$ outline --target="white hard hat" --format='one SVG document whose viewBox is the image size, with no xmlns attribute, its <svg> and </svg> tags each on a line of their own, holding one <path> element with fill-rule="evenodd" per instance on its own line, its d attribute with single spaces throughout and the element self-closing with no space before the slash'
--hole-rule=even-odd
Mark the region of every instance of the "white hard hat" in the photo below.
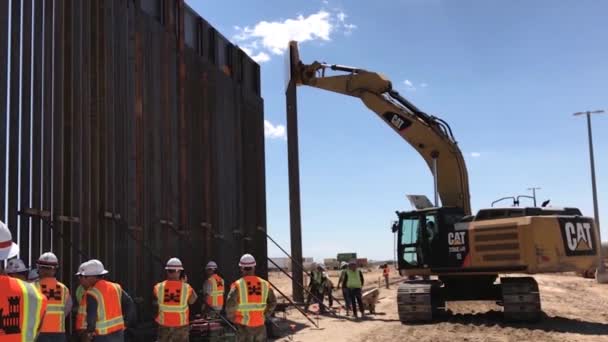
<svg viewBox="0 0 608 342">
<path fill-rule="evenodd" d="M 77 273 L 74 274 L 77 276 L 83 275 L 84 270 L 88 261 L 87 262 L 83 262 L 79 267 Z"/>
<path fill-rule="evenodd" d="M 96 259 L 92 259 L 85 263 L 82 270 L 81 275 L 86 276 L 97 276 L 104 275 L 109 273 L 105 268 L 101 261 L 100 261 Z"/>
<path fill-rule="evenodd" d="M 254 257 L 250 254 L 244 254 L 240 259 L 239 266 L 242 267 L 252 267 L 256 266 L 256 261 Z"/>
<path fill-rule="evenodd" d="M 348 266 L 348 263 L 344 261 L 342 261 L 340 265 L 340 267 Z"/>
<path fill-rule="evenodd" d="M 326 266 L 323 264 L 318 264 L 318 267 L 322 269 L 322 270 L 326 270 Z"/>
<path fill-rule="evenodd" d="M 39 274 L 37 269 L 33 269 L 29 271 L 28 277 L 28 281 L 33 282 L 39 280 L 40 278 Z"/>
<path fill-rule="evenodd" d="M 0 221 L 0 260 L 6 260 L 14 257 L 19 254 L 19 246 L 12 241 L 12 236 L 10 231 L 4 222 Z"/>
<path fill-rule="evenodd" d="M 26 272 L 29 270 L 21 259 L 15 258 L 16 259 L 12 259 L 8 260 L 6 270 L 5 270 L 7 274 L 13 274 L 17 273 Z"/>
<path fill-rule="evenodd" d="M 218 267 L 216 263 L 217 262 L 211 261 L 210 260 L 206 266 L 206 269 L 217 270 Z"/>
<path fill-rule="evenodd" d="M 51 267 L 56 268 L 58 265 L 58 260 L 55 254 L 51 252 L 46 252 L 41 255 L 38 260 L 36 264 L 43 267 Z"/>
<path fill-rule="evenodd" d="M 174 257 L 174 258 L 169 259 L 166 265 L 165 270 L 184 270 L 182 263 L 180 259 Z"/>
</svg>

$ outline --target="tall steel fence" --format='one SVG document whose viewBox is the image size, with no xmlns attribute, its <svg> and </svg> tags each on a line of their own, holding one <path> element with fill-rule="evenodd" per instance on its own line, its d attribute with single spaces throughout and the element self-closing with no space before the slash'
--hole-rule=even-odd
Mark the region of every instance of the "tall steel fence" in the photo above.
<svg viewBox="0 0 608 342">
<path fill-rule="evenodd" d="M 0 0 L 0 219 L 7 223 L 21 248 L 20 257 L 30 266 L 43 251 L 54 251 L 61 260 L 60 278 L 74 290 L 77 281 L 72 276 L 80 263 L 89 258 L 100 258 L 111 272 L 111 278 L 119 282 L 134 296 L 149 302 L 153 284 L 162 279 L 162 266 L 170 256 L 179 256 L 185 264 L 191 282 L 197 289 L 201 287 L 203 266 L 210 259 L 216 260 L 228 281 L 236 279 L 238 257 L 246 251 L 259 257 L 262 275 L 266 273 L 266 235 L 260 228 L 266 225 L 263 113 L 259 66 L 180 0 Z"/>
</svg>

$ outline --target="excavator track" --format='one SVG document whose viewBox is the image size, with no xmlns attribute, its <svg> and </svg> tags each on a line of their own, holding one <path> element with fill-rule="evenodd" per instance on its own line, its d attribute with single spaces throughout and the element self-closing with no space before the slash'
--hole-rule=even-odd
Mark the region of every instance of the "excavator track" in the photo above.
<svg viewBox="0 0 608 342">
<path fill-rule="evenodd" d="M 505 321 L 534 322 L 540 320 L 542 311 L 541 308 L 540 295 L 538 285 L 534 278 L 530 277 L 519 277 L 515 278 L 501 278 L 502 301 L 504 312 L 504 317 Z"/>
<path fill-rule="evenodd" d="M 438 297 L 436 289 L 439 287 L 439 283 L 435 281 L 418 281 L 402 283 L 399 287 L 397 295 L 399 319 L 403 323 L 413 323 L 428 322 L 432 321 L 435 313 L 444 308 L 445 302 Z"/>
</svg>

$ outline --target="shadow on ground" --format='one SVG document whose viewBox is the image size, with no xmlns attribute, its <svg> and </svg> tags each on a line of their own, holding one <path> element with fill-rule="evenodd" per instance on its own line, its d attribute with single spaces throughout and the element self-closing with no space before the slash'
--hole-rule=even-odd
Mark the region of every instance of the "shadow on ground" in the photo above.
<svg viewBox="0 0 608 342">
<path fill-rule="evenodd" d="M 454 314 L 448 311 L 445 315 L 432 324 L 446 322 L 467 325 L 508 327 L 521 329 L 538 330 L 551 333 L 572 333 L 586 335 L 608 335 L 608 324 L 581 320 L 557 316 L 549 316 L 543 313 L 540 321 L 533 323 L 527 323 L 505 322 L 503 316 L 503 312 L 492 310 L 484 313 L 460 314 Z"/>
</svg>

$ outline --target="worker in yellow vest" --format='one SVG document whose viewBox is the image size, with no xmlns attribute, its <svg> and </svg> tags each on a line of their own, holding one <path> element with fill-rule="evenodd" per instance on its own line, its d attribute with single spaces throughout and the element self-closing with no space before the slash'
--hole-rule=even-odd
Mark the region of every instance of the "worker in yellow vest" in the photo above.
<svg viewBox="0 0 608 342">
<path fill-rule="evenodd" d="M 56 273 L 59 265 L 56 255 L 51 252 L 46 252 L 41 255 L 36 263 L 40 278 L 35 284 L 38 289 L 46 296 L 48 302 L 46 315 L 44 317 L 38 342 L 65 342 L 66 338 L 65 319 L 70 314 L 72 307 L 72 301 L 69 289 L 62 283 L 56 280 Z"/>
<path fill-rule="evenodd" d="M 351 307 L 350 303 L 350 299 L 348 291 L 348 289 L 342 285 L 346 276 L 346 272 L 348 267 L 348 263 L 344 261 L 342 261 L 340 265 L 340 269 L 341 269 L 337 287 L 337 289 L 343 288 L 342 289 L 343 298 L 345 303 L 346 316 L 349 316 L 350 307 Z"/>
<path fill-rule="evenodd" d="M 234 282 L 231 286 L 226 302 L 226 312 L 228 319 L 235 323 L 237 330 L 237 340 L 240 342 L 256 342 L 267 341 L 266 332 L 265 321 L 274 310 L 276 306 L 277 302 L 276 298 L 272 289 L 267 281 L 254 275 L 256 263 L 254 256 L 246 254 L 241 257 L 239 264 L 243 277 Z"/>
<path fill-rule="evenodd" d="M 182 263 L 178 258 L 170 258 L 165 267 L 167 280 L 159 283 L 154 286 L 154 295 L 157 299 L 158 313 L 156 321 L 159 325 L 158 342 L 185 342 L 189 341 L 189 306 L 195 303 L 197 299 L 197 295 L 189 284 L 183 280 L 182 274 L 184 270 Z"/>
<path fill-rule="evenodd" d="M 353 312 L 353 316 L 357 319 L 357 302 L 359 307 L 362 317 L 364 316 L 364 309 L 362 299 L 362 288 L 364 284 L 364 278 L 362 273 L 357 267 L 357 263 L 354 259 L 349 262 L 348 267 L 344 275 L 342 286 L 347 289 L 349 298 L 351 302 L 351 307 Z"/>
<path fill-rule="evenodd" d="M 78 271 L 75 275 L 78 277 L 79 283 L 75 294 L 77 306 L 75 323 L 74 330 L 80 341 L 85 342 L 89 341 L 86 331 L 86 298 L 85 294 L 87 290 L 86 285 L 83 274 L 87 262 L 80 264 Z"/>
<path fill-rule="evenodd" d="M 95 342 L 124 342 L 124 331 L 129 324 L 134 321 L 135 311 L 134 304 L 131 298 L 122 288 L 119 284 L 108 281 L 105 278 L 108 273 L 101 261 L 94 259 L 85 263 L 82 273 L 84 285 L 87 290 L 85 296 L 86 300 L 86 329 L 88 338 Z"/>
<path fill-rule="evenodd" d="M 224 304 L 225 286 L 224 281 L 217 273 L 218 267 L 215 261 L 209 261 L 205 269 L 207 278 L 204 283 L 203 294 L 204 299 L 202 312 L 214 314 L 220 313 L 223 309 Z"/>
<path fill-rule="evenodd" d="M 36 289 L 35 285 L 19 279 L 7 276 L 4 269 L 4 261 L 13 258 L 19 254 L 19 246 L 12 241 L 12 236 L 10 231 L 2 221 L 0 221 L 0 311 L 1 315 L 0 334 L 0 341 L 5 342 L 14 342 L 35 341 L 38 336 L 41 324 L 45 314 L 47 305 L 47 299 Z"/>
</svg>

